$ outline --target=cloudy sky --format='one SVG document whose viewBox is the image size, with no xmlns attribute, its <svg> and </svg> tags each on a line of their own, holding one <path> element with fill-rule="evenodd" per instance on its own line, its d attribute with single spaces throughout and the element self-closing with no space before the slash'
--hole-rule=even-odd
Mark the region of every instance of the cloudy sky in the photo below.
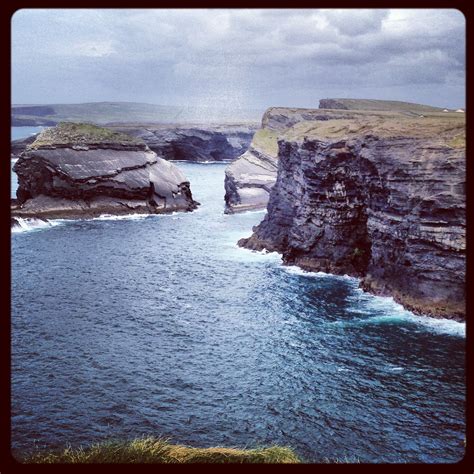
<svg viewBox="0 0 474 474">
<path fill-rule="evenodd" d="M 411 101 L 446 107 L 465 107 L 465 18 L 459 11 L 446 9 L 416 10 L 307 9 L 299 10 L 185 10 L 23 9 L 14 14 L 12 22 L 12 101 L 17 104 L 36 103 L 67 103 L 97 101 L 131 101 L 173 105 L 203 105 L 263 109 L 269 106 L 316 107 L 320 98 L 332 97 L 375 98 Z"/>
</svg>

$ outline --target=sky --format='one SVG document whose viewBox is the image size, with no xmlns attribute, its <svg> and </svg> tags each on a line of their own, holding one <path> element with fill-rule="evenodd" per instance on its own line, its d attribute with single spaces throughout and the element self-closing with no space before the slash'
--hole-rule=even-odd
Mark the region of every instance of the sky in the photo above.
<svg viewBox="0 0 474 474">
<path fill-rule="evenodd" d="M 136 9 L 21 9 L 12 16 L 12 104 L 74 103 L 102 101 L 124 101 L 171 105 L 184 105 L 264 109 L 271 106 L 317 107 L 320 98 L 337 97 L 400 100 L 452 108 L 465 107 L 465 17 L 456 9 L 286 9 Z"/>
</svg>

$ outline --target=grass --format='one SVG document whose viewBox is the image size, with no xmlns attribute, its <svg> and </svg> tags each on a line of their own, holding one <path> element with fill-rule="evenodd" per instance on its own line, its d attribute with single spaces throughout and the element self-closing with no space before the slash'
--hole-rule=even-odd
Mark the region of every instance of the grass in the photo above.
<svg viewBox="0 0 474 474">
<path fill-rule="evenodd" d="M 40 133 L 35 141 L 30 147 L 34 149 L 43 146 L 47 146 L 65 144 L 71 144 L 86 145 L 89 143 L 116 143 L 139 144 L 141 142 L 128 135 L 114 131 L 88 123 L 78 123 L 60 122 L 57 126 L 45 129 Z"/>
<path fill-rule="evenodd" d="M 399 137 L 426 138 L 434 139 L 449 146 L 461 147 L 465 145 L 464 139 L 465 135 L 465 116 L 449 114 L 450 115 L 431 114 L 424 117 L 404 117 L 400 116 L 372 117 L 355 117 L 351 119 L 338 119 L 322 121 L 304 121 L 297 123 L 286 131 L 282 136 L 288 140 L 299 140 L 304 137 L 320 139 L 348 138 L 352 136 L 361 136 L 370 135 L 382 138 Z"/>
<path fill-rule="evenodd" d="M 465 135 L 464 133 L 458 135 L 454 137 L 447 143 L 449 147 L 456 148 L 465 148 L 466 144 L 466 140 Z"/>
<path fill-rule="evenodd" d="M 272 156 L 278 156 L 278 145 L 277 140 L 278 136 L 278 132 L 268 129 L 264 128 L 258 130 L 254 135 L 252 142 L 252 146 L 258 150 L 260 150 L 266 154 Z"/>
<path fill-rule="evenodd" d="M 345 110 L 366 110 L 395 111 L 406 112 L 421 113 L 438 111 L 442 111 L 443 108 L 414 103 L 399 101 L 368 99 L 356 99 L 337 98 L 333 99 L 324 99 L 322 106 L 326 100 L 345 108 Z"/>
<path fill-rule="evenodd" d="M 73 448 L 69 447 L 59 452 L 39 452 L 21 459 L 21 463 L 40 463 L 44 464 L 67 463 L 77 463 L 81 464 L 96 463 L 298 463 L 302 462 L 291 448 L 275 446 L 266 448 L 248 449 L 240 449 L 219 447 L 207 448 L 196 448 L 179 445 L 174 445 L 165 439 L 150 437 L 146 437 L 127 441 L 114 441 L 96 444 L 86 448 Z"/>
</svg>

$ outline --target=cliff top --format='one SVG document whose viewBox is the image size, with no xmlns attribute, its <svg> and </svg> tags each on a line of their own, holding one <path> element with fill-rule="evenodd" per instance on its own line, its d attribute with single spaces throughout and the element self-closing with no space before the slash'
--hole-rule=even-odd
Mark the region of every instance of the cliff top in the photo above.
<svg viewBox="0 0 474 474">
<path fill-rule="evenodd" d="M 297 141 L 305 138 L 328 139 L 346 138 L 371 135 L 386 138 L 402 137 L 419 138 L 433 138 L 449 146 L 457 148 L 465 147 L 465 117 L 460 114 L 456 116 L 449 114 L 451 116 L 429 116 L 412 118 L 400 116 L 374 117 L 356 117 L 352 119 L 338 119 L 322 121 L 302 121 L 294 125 L 280 136 L 291 141 Z"/>
<path fill-rule="evenodd" d="M 333 98 L 329 98 L 327 99 L 321 99 L 319 105 L 320 109 L 360 110 L 384 111 L 395 112 L 407 112 L 416 113 L 433 112 L 437 111 L 442 112 L 443 108 L 408 102 L 387 100 L 361 99 Z"/>
<path fill-rule="evenodd" d="M 44 130 L 38 135 L 36 139 L 27 149 L 36 149 L 45 147 L 70 145 L 73 146 L 86 146 L 90 144 L 100 145 L 104 146 L 122 144 L 130 146 L 138 146 L 142 148 L 145 143 L 128 135 L 91 124 L 85 123 L 73 123 L 63 122 L 55 126 Z"/>
</svg>

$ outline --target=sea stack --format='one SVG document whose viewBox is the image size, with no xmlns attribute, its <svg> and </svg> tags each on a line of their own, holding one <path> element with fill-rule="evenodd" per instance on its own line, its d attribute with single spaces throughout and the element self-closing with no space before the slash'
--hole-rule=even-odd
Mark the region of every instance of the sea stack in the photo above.
<svg viewBox="0 0 474 474">
<path fill-rule="evenodd" d="M 193 200 L 189 181 L 176 166 L 157 156 L 144 142 L 124 134 L 90 124 L 65 122 L 42 131 L 20 156 L 13 169 L 18 175 L 17 203 L 12 208 L 12 216 L 43 218 L 87 218 L 105 214 L 149 213 L 154 214 L 178 211 L 192 211 L 199 204 Z"/>
</svg>

